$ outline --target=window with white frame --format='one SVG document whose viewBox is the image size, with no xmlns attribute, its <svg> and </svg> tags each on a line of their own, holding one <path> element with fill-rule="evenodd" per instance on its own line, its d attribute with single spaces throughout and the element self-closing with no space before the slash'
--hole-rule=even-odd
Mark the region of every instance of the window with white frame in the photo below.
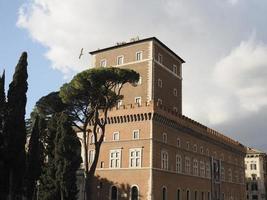
<svg viewBox="0 0 267 200">
<path fill-rule="evenodd" d="M 223 166 L 221 168 L 221 180 L 224 181 L 225 179 L 225 170 Z"/>
<path fill-rule="evenodd" d="M 209 162 L 206 162 L 206 177 L 210 178 L 211 177 L 211 173 L 210 164 Z"/>
<path fill-rule="evenodd" d="M 129 166 L 134 168 L 135 167 L 141 167 L 142 153 L 142 149 L 140 148 L 133 148 L 135 149 L 130 149 L 130 155 L 129 162 L 130 160 Z"/>
<path fill-rule="evenodd" d="M 120 100 L 117 102 L 117 107 L 120 108 L 122 106 L 123 102 L 124 101 Z"/>
<path fill-rule="evenodd" d="M 100 67 L 106 67 L 107 63 L 106 59 L 102 59 L 100 62 Z"/>
<path fill-rule="evenodd" d="M 162 135 L 162 139 L 164 143 L 167 143 L 167 133 L 163 132 Z"/>
<path fill-rule="evenodd" d="M 158 62 L 162 64 L 163 62 L 163 57 L 159 52 L 158 57 Z"/>
<path fill-rule="evenodd" d="M 228 170 L 228 174 L 229 182 L 232 182 L 232 171 L 230 167 Z"/>
<path fill-rule="evenodd" d="M 158 98 L 158 99 L 157 103 L 158 101 L 158 105 L 162 105 L 162 99 Z"/>
<path fill-rule="evenodd" d="M 188 142 L 187 141 L 186 146 L 187 150 L 191 149 L 190 148 L 190 143 Z"/>
<path fill-rule="evenodd" d="M 177 66 L 175 65 L 173 65 L 173 73 L 177 74 Z"/>
<path fill-rule="evenodd" d="M 119 139 L 119 132 L 114 132 L 113 135 L 113 139 L 112 137 L 113 141 L 118 141 Z"/>
<path fill-rule="evenodd" d="M 142 60 L 142 51 L 138 51 L 140 52 L 136 52 L 136 60 L 138 61 Z"/>
<path fill-rule="evenodd" d="M 92 164 L 95 156 L 95 150 L 89 150 L 88 153 L 88 160 L 89 164 Z"/>
<path fill-rule="evenodd" d="M 191 162 L 189 157 L 185 157 L 185 173 L 190 174 L 191 172 Z"/>
<path fill-rule="evenodd" d="M 200 149 L 200 153 L 203 154 L 204 152 L 203 146 L 201 146 Z"/>
<path fill-rule="evenodd" d="M 200 161 L 200 175 L 201 177 L 205 177 L 205 165 L 204 161 Z"/>
<path fill-rule="evenodd" d="M 194 152 L 197 152 L 197 144 L 194 144 L 193 149 Z"/>
<path fill-rule="evenodd" d="M 197 159 L 193 159 L 193 175 L 196 175 L 197 177 L 198 173 L 198 160 Z"/>
<path fill-rule="evenodd" d="M 135 97 L 135 104 L 139 105 L 140 107 L 141 103 L 141 97 Z"/>
<path fill-rule="evenodd" d="M 176 157 L 176 172 L 181 173 L 182 171 L 182 159 L 181 155 L 177 154 Z"/>
<path fill-rule="evenodd" d="M 139 139 L 140 135 L 140 130 L 133 130 L 133 139 Z"/>
<path fill-rule="evenodd" d="M 95 138 L 93 132 L 90 137 L 90 144 L 94 144 L 95 142 Z"/>
<path fill-rule="evenodd" d="M 206 155 L 209 156 L 209 149 L 207 147 L 206 151 Z"/>
<path fill-rule="evenodd" d="M 162 81 L 161 79 L 158 79 L 158 87 L 162 88 L 162 84 L 163 86 Z"/>
<path fill-rule="evenodd" d="M 252 170 L 256 170 L 257 168 L 256 164 L 250 164 L 251 171 Z"/>
<path fill-rule="evenodd" d="M 110 168 L 120 168 L 121 162 L 121 149 L 116 149 L 114 150 L 110 150 L 110 160 L 109 158 L 110 162 Z"/>
<path fill-rule="evenodd" d="M 122 65 L 124 61 L 124 57 L 122 56 L 118 56 L 117 59 L 117 65 Z"/>
<path fill-rule="evenodd" d="M 181 143 L 180 138 L 177 138 L 177 147 L 181 147 Z"/>
<path fill-rule="evenodd" d="M 165 170 L 168 170 L 168 152 L 166 151 L 161 151 L 161 168 Z"/>
<path fill-rule="evenodd" d="M 175 87 L 173 90 L 173 95 L 176 96 L 177 96 L 177 89 Z"/>
<path fill-rule="evenodd" d="M 141 85 L 142 83 L 142 78 L 143 77 L 139 76 L 139 81 L 138 79 L 137 85 Z"/>
</svg>

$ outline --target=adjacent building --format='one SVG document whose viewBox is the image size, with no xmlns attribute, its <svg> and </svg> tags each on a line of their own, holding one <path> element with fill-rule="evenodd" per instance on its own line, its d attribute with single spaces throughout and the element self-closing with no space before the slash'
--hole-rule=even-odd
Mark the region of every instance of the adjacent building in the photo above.
<svg viewBox="0 0 267 200">
<path fill-rule="evenodd" d="M 267 195 L 266 191 L 267 183 L 267 173 L 266 169 L 267 157 L 266 153 L 260 151 L 256 149 L 247 147 L 247 154 L 245 158 L 245 173 L 246 179 L 247 199 L 250 200 L 266 200 Z"/>
<path fill-rule="evenodd" d="M 244 158 L 247 151 L 242 144 L 187 117 L 182 114 L 182 65 L 185 61 L 157 38 L 153 37 L 141 40 L 137 39 L 127 43 L 123 43 L 110 47 L 91 52 L 93 67 L 116 67 L 133 69 L 140 74 L 140 79 L 136 87 L 126 85 L 123 90 L 124 99 L 118 103 L 118 106 L 110 111 L 107 125 L 105 139 L 102 146 L 96 173 L 98 177 L 95 186 L 95 199 L 104 199 L 117 200 L 123 199 L 140 200 L 165 200 L 169 199 L 184 200 L 245 200 L 246 189 L 244 179 Z M 89 160 L 93 160 L 94 148 L 92 143 L 89 148 Z"/>
</svg>

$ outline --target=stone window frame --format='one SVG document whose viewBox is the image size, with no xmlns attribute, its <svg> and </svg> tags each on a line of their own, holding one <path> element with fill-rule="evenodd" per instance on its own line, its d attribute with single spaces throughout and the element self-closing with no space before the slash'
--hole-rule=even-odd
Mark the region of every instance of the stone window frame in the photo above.
<svg viewBox="0 0 267 200">
<path fill-rule="evenodd" d="M 158 53 L 157 61 L 161 64 L 163 64 L 163 55 L 160 53 Z"/>
<path fill-rule="evenodd" d="M 117 66 L 123 65 L 124 63 L 124 56 L 123 55 L 119 55 L 118 57 L 117 55 L 117 59 L 116 62 Z M 120 61 L 121 58 L 121 63 Z"/>
<path fill-rule="evenodd" d="M 178 95 L 178 93 L 177 88 L 173 88 L 173 94 L 176 98 Z"/>
<path fill-rule="evenodd" d="M 121 168 L 121 149 L 111 149 L 109 152 L 109 168 Z M 112 163 L 113 159 L 115 162 L 115 166 L 112 165 L 113 161 Z M 112 154 L 114 154 L 115 152 L 115 157 L 112 156 Z M 117 155 L 118 152 L 118 157 Z"/>
<path fill-rule="evenodd" d="M 198 164 L 198 160 L 196 159 L 197 158 L 193 159 L 193 175 L 198 176 L 199 175 L 199 171 L 198 168 L 199 168 Z"/>
<path fill-rule="evenodd" d="M 166 170 L 168 170 L 168 164 L 169 166 L 168 160 L 169 162 L 168 156 L 168 152 L 165 150 L 161 150 L 161 169 Z"/>
<path fill-rule="evenodd" d="M 139 106 L 141 106 L 142 102 L 142 98 L 139 96 L 137 98 L 136 96 L 134 100 L 135 104 L 137 104 Z M 139 100 L 138 101 L 138 99 L 139 99 Z"/>
<path fill-rule="evenodd" d="M 158 84 L 157 84 L 159 88 L 162 88 L 163 87 L 163 83 L 162 79 L 158 78 Z"/>
<path fill-rule="evenodd" d="M 135 55 L 136 55 L 135 58 L 136 61 L 140 61 L 143 60 L 143 51 L 137 51 Z M 140 55 L 139 57 L 137 56 Z M 139 58 L 139 59 L 138 60 L 138 58 Z"/>
<path fill-rule="evenodd" d="M 105 59 L 101 59 L 100 62 L 100 67 L 107 67 L 107 60 Z"/>
<path fill-rule="evenodd" d="M 182 173 L 182 156 L 180 154 L 176 154 L 176 172 L 178 173 Z"/>
<path fill-rule="evenodd" d="M 191 161 L 190 157 L 186 156 L 185 159 L 185 173 L 187 174 L 191 174 Z"/>
<path fill-rule="evenodd" d="M 133 140 L 137 140 L 140 139 L 140 129 L 136 129 L 132 131 L 132 138 Z M 135 134 L 136 132 L 138 137 L 135 137 Z"/>
<path fill-rule="evenodd" d="M 141 168 L 142 166 L 142 148 L 133 148 L 129 149 L 129 168 Z M 138 159 L 139 159 L 139 165 L 136 164 Z M 139 155 L 137 156 L 136 154 L 138 151 Z M 133 153 L 136 155 L 131 154 Z M 131 164 L 135 163 L 134 164 L 134 165 Z M 133 160 L 134 162 L 131 161 Z"/>
<path fill-rule="evenodd" d="M 112 137 L 112 141 L 119 141 L 120 139 L 120 132 L 119 131 L 115 131 L 114 133 L 113 131 Z M 116 137 L 117 135 L 117 139 Z"/>
<path fill-rule="evenodd" d="M 167 144 L 168 140 L 168 137 L 166 132 L 163 132 L 162 135 L 162 139 L 163 143 Z"/>
</svg>

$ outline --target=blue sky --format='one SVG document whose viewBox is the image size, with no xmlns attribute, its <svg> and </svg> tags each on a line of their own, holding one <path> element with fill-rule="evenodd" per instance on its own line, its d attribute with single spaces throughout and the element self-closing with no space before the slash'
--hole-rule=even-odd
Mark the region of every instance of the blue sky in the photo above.
<svg viewBox="0 0 267 200">
<path fill-rule="evenodd" d="M 4 68 L 5 69 L 6 77 L 6 91 L 7 93 L 8 86 L 11 81 L 16 65 L 20 56 L 23 51 L 27 51 L 28 55 L 28 73 L 29 77 L 28 82 L 29 86 L 27 96 L 28 96 L 27 109 L 27 115 L 28 117 L 35 103 L 41 96 L 46 95 L 49 91 L 57 90 L 64 81 L 63 77 L 61 72 L 54 70 L 50 67 L 50 61 L 43 56 L 47 48 L 36 42 L 28 35 L 26 30 L 18 28 L 16 24 L 18 17 L 18 11 L 20 6 L 22 5 L 23 1 L 19 0 L 10 1 L 6 0 L 0 0 L 0 22 L 1 26 L 0 37 L 0 66 L 1 74 Z"/>
<path fill-rule="evenodd" d="M 0 0 L 0 70 L 6 68 L 7 82 L 9 83 L 16 64 L 22 51 L 27 51 L 29 56 L 28 60 L 29 84 L 27 111 L 28 116 L 36 101 L 42 96 L 52 91 L 59 89 L 60 85 L 71 78 L 76 73 L 89 67 L 91 62 L 89 54 L 85 54 L 79 61 L 78 57 L 81 47 L 86 52 L 109 46 L 121 41 L 127 41 L 132 37 L 138 36 L 142 38 L 156 36 L 186 61 L 183 67 L 183 114 L 223 133 L 247 145 L 267 151 L 267 86 L 267 29 L 266 25 L 267 13 L 267 0 L 145 0 L 137 0 L 133 1 L 117 0 L 110 1 L 104 0 L 70 0 L 66 1 L 58 0 Z"/>
</svg>

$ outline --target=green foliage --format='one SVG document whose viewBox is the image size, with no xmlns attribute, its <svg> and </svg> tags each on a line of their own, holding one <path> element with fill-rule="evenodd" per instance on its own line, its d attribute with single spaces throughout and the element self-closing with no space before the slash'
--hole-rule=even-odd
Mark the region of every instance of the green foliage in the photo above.
<svg viewBox="0 0 267 200">
<path fill-rule="evenodd" d="M 40 179 L 39 193 L 38 196 L 40 200 L 51 200 L 60 199 L 60 194 L 59 189 L 57 186 L 56 174 L 55 153 L 55 142 L 57 131 L 57 116 L 52 116 L 48 123 L 47 128 L 46 146 L 45 151 L 46 160 L 44 164 L 42 169 L 42 173 Z"/>
<path fill-rule="evenodd" d="M 4 158 L 6 157 L 5 152 L 5 139 L 4 128 L 6 109 L 6 105 L 5 86 L 5 72 L 3 72 L 3 74 L 0 78 L 0 178 L 0 199 L 4 199 L 8 192 L 8 188 L 7 185 L 8 181 L 7 170 L 5 160 Z"/>
<path fill-rule="evenodd" d="M 36 190 L 36 186 L 37 180 L 38 180 L 41 173 L 42 158 L 41 154 L 41 150 L 40 133 L 40 123 L 41 119 L 37 114 L 34 121 L 33 126 L 31 133 L 31 136 L 29 142 L 29 147 L 27 155 L 27 164 L 26 183 L 26 194 L 28 199 L 32 199 L 33 195 Z"/>
<path fill-rule="evenodd" d="M 28 87 L 27 80 L 28 76 L 27 71 L 27 53 L 23 52 L 17 65 L 14 73 L 12 82 L 10 83 L 7 98 L 8 99 L 7 106 L 7 111 L 5 127 L 7 147 L 7 152 L 8 158 L 7 162 L 8 164 L 10 180 L 9 185 L 9 192 L 12 197 L 10 198 L 22 197 L 22 192 L 23 181 L 25 169 L 25 146 L 26 140 L 25 115 L 25 108 L 27 99 L 26 94 Z"/>
<path fill-rule="evenodd" d="M 64 200 L 75 200 L 78 192 L 76 184 L 76 172 L 79 168 L 82 160 L 81 157 L 81 147 L 79 139 L 76 134 L 72 127 L 67 115 L 63 113 L 59 116 L 58 124 L 56 140 L 55 153 L 55 162 L 57 167 L 56 174 L 57 179 L 58 183 L 58 187 L 60 188 L 61 194 L 61 198 L 63 197 Z"/>
</svg>

